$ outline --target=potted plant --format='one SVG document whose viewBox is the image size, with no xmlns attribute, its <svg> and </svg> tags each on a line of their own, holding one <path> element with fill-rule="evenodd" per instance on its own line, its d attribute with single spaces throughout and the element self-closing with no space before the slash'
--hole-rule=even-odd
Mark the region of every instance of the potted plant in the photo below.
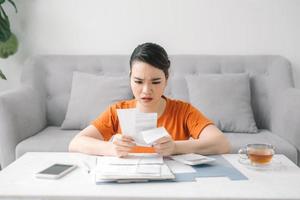
<svg viewBox="0 0 300 200">
<path fill-rule="evenodd" d="M 12 4 L 12 5 L 15 9 L 16 13 L 17 11 L 17 9 L 15 3 L 12 1 L 14 0 L 0 0 L 0 58 L 6 58 L 11 55 L 12 55 L 17 52 L 18 46 L 18 41 L 15 35 L 15 34 L 12 33 L 10 29 L 10 23 L 8 17 L 3 8 L 2 5 L 3 4 L 7 1 Z M 0 69 L 0 80 L 1 78 L 6 80 L 6 78 Z"/>
</svg>

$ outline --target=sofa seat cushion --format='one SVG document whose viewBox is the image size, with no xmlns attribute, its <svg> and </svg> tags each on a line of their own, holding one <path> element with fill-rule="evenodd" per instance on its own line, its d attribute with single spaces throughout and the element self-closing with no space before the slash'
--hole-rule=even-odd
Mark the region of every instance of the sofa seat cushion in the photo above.
<svg viewBox="0 0 300 200">
<path fill-rule="evenodd" d="M 42 152 L 40 151 L 49 152 L 67 152 L 69 143 L 72 139 L 80 130 L 61 130 L 60 127 L 53 126 L 49 126 L 42 131 L 35 135 L 24 140 L 17 145 L 16 150 L 16 158 L 18 158 L 27 152 Z M 294 162 L 297 163 L 297 151 L 295 147 L 289 143 L 278 136 L 267 130 L 261 129 L 256 134 L 234 133 L 225 133 L 225 135 L 229 140 L 231 144 L 232 148 L 230 153 L 236 154 L 240 148 L 245 146 L 250 143 L 269 143 L 274 145 L 275 147 L 276 154 L 283 154 L 285 155 Z"/>
<path fill-rule="evenodd" d="M 297 163 L 297 150 L 295 147 L 285 140 L 274 134 L 268 130 L 263 129 L 259 129 L 258 133 L 253 134 L 237 133 L 225 133 L 225 135 L 229 140 L 231 144 L 232 148 L 230 153 L 236 154 L 240 148 L 244 147 L 245 146 L 250 143 L 269 143 L 273 145 L 274 145 L 276 154 L 283 154 L 285 155 L 291 160 L 295 163 Z"/>
<path fill-rule="evenodd" d="M 68 150 L 68 146 L 70 142 L 76 134 L 78 134 L 80 130 L 61 130 L 60 127 L 53 126 L 49 126 L 43 130 L 35 135 L 28 138 L 19 143 L 16 148 L 16 158 L 18 158 L 27 152 L 67 152 Z"/>
</svg>

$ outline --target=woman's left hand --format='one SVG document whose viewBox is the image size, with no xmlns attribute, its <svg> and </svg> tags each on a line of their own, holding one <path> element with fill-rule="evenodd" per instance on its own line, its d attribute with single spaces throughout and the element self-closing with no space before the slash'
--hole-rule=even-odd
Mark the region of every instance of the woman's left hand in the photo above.
<svg viewBox="0 0 300 200">
<path fill-rule="evenodd" d="M 167 136 L 166 136 L 159 139 L 155 142 L 153 146 L 156 152 L 164 156 L 168 156 L 174 154 L 175 152 L 175 148 L 176 146 L 174 141 L 171 137 Z"/>
</svg>

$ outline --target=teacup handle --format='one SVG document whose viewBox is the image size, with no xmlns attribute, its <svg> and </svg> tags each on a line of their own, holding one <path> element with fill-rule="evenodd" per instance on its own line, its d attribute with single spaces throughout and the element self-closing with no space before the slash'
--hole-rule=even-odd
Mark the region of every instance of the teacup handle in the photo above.
<svg viewBox="0 0 300 200">
<path fill-rule="evenodd" d="M 245 160 L 248 159 L 247 151 L 246 147 L 242 147 L 244 148 L 239 149 L 238 153 L 240 158 L 241 159 Z"/>
</svg>

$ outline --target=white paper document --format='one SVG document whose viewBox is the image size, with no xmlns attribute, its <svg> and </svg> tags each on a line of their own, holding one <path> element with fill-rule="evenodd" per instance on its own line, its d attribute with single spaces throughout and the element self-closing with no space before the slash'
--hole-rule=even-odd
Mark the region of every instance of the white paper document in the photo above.
<svg viewBox="0 0 300 200">
<path fill-rule="evenodd" d="M 137 110 L 136 114 L 135 129 L 136 130 L 134 138 L 137 145 L 142 146 L 149 146 L 144 140 L 143 135 L 140 133 L 143 131 L 155 128 L 157 127 L 157 113 L 146 113 L 138 112 Z"/>
<path fill-rule="evenodd" d="M 117 109 L 117 114 L 119 119 L 122 132 L 122 134 L 127 135 L 128 135 L 134 138 L 135 136 L 135 129 L 136 113 L 136 109 L 134 108 L 132 109 Z"/>
<path fill-rule="evenodd" d="M 138 146 L 151 146 L 145 142 L 142 134 L 140 133 L 143 131 L 155 128 L 157 127 L 157 113 L 146 113 L 140 112 L 136 109 L 135 108 L 133 109 L 117 109 L 117 114 L 119 119 L 122 132 L 122 134 L 131 136 L 134 140 Z"/>
<path fill-rule="evenodd" d="M 137 167 L 137 173 L 147 174 L 151 174 L 159 176 L 161 175 L 161 166 L 163 165 L 147 164 L 139 164 Z"/>
<path fill-rule="evenodd" d="M 197 172 L 193 167 L 182 163 L 174 160 L 167 160 L 166 163 L 172 172 L 176 174 L 179 173 L 195 173 Z"/>
<path fill-rule="evenodd" d="M 169 134 L 165 128 L 163 127 L 158 127 L 160 128 L 149 129 L 151 130 L 146 130 L 141 132 L 143 136 L 144 141 L 148 144 L 152 144 L 157 140 L 165 136 L 169 136 Z"/>
</svg>

